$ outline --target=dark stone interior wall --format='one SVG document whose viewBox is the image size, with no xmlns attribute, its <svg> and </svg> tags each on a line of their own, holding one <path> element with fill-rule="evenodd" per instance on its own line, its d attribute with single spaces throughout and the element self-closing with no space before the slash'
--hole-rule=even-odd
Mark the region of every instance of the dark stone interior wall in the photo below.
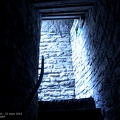
<svg viewBox="0 0 120 120">
<path fill-rule="evenodd" d="M 86 18 L 85 24 L 86 28 L 86 32 L 88 37 L 90 47 L 89 50 L 91 59 L 92 75 L 91 79 L 93 84 L 93 98 L 94 96 L 96 102 L 96 106 L 102 108 L 105 118 L 105 120 L 119 120 L 120 118 L 120 91 L 120 17 L 119 13 L 120 9 L 120 1 L 118 0 L 101 0 L 94 5 L 93 9 L 90 10 Z"/>
<path fill-rule="evenodd" d="M 22 112 L 22 108 L 27 100 L 35 85 L 38 79 L 38 67 L 39 47 L 39 41 L 40 37 L 39 32 L 40 27 L 38 21 L 40 21 L 39 18 L 39 14 L 34 10 L 32 4 L 31 6 L 27 0 L 1 0 L 0 3 L 0 28 L 1 32 L 0 39 L 0 112 L 7 112 L 9 115 L 9 112 Z M 30 106 L 25 112 L 26 112 L 27 117 L 26 119 L 32 120 L 36 118 L 38 105 L 38 97 L 37 94 Z M 25 118 L 25 113 L 22 113 L 23 119 L 24 120 Z M 32 108 L 37 108 L 35 109 Z"/>
</svg>

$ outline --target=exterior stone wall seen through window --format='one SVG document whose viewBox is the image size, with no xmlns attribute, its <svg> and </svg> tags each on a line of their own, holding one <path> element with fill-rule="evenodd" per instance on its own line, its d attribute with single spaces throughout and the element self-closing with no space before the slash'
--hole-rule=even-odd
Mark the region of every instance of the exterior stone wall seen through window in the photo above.
<svg viewBox="0 0 120 120">
<path fill-rule="evenodd" d="M 66 99 L 70 99 L 74 98 L 74 91 L 75 83 L 73 70 L 72 61 L 72 52 L 70 38 L 70 29 L 72 25 L 73 21 L 74 20 L 45 20 L 47 21 L 42 21 L 41 33 L 40 48 L 40 56 L 43 55 L 44 55 L 45 63 L 45 68 L 44 73 L 43 80 L 38 91 L 38 94 L 39 100 L 48 101 Z"/>
</svg>

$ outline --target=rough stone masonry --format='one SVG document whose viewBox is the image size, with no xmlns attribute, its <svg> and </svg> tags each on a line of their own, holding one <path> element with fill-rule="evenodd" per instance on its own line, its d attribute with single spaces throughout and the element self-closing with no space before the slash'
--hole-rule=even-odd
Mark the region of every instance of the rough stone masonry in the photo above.
<svg viewBox="0 0 120 120">
<path fill-rule="evenodd" d="M 41 31 L 40 50 L 40 56 L 43 55 L 44 55 L 45 63 L 45 71 L 41 85 L 38 91 L 39 100 L 44 100 L 48 101 L 66 99 L 70 99 L 74 98 L 74 89 L 75 83 L 73 70 L 72 61 L 72 52 L 70 38 L 70 29 L 72 25 L 73 21 L 74 20 L 45 20 L 47 21 L 42 21 Z"/>
</svg>

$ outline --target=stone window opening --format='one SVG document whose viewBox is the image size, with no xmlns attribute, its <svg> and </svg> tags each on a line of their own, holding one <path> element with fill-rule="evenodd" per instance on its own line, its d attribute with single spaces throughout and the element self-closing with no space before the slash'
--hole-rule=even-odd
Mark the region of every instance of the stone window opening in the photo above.
<svg viewBox="0 0 120 120">
<path fill-rule="evenodd" d="M 44 55 L 45 62 L 44 69 L 45 67 L 44 73 L 43 80 L 38 90 L 38 100 L 41 101 L 63 100 L 68 99 L 76 99 L 90 97 L 92 96 L 92 90 L 85 89 L 91 84 L 88 85 L 88 81 L 84 81 L 87 74 L 89 75 L 90 73 L 85 74 L 87 68 L 91 67 L 89 66 L 85 67 L 88 61 L 86 61 L 86 56 L 87 52 L 85 46 L 82 44 L 85 44 L 82 39 L 83 31 L 84 21 L 83 17 L 79 19 L 73 19 L 53 20 L 43 20 L 42 22 L 41 29 L 40 50 L 40 59 L 42 54 L 43 55 Z M 80 53 L 78 54 L 75 53 Z"/>
</svg>

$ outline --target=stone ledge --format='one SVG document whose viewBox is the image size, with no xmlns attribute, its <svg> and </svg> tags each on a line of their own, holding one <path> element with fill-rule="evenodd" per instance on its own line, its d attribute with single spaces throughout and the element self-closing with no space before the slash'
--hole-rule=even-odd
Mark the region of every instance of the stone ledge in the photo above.
<svg viewBox="0 0 120 120">
<path fill-rule="evenodd" d="M 43 111 L 59 110 L 65 110 L 70 109 L 68 110 L 72 109 L 70 110 L 77 109 L 92 109 L 96 108 L 94 100 L 92 97 L 87 98 L 75 99 L 61 100 L 47 101 L 39 101 L 40 110 Z"/>
</svg>

